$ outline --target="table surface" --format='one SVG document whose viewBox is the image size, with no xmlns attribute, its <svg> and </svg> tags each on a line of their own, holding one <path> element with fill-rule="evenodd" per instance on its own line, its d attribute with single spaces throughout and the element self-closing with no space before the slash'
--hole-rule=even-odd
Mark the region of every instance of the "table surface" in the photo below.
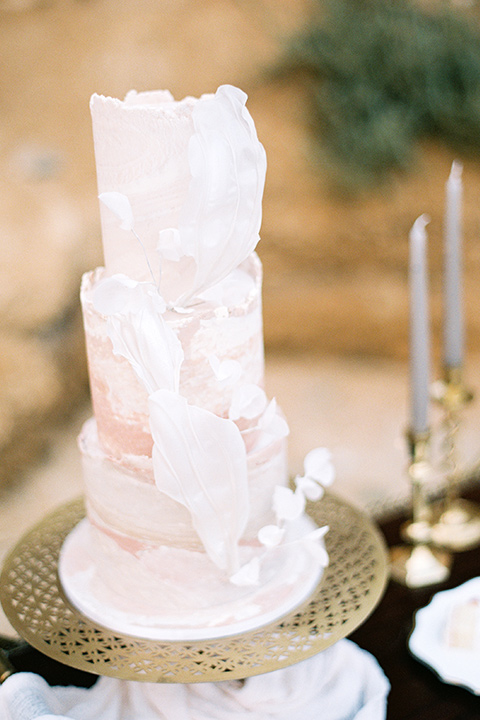
<svg viewBox="0 0 480 720">
<path fill-rule="evenodd" d="M 451 577 L 445 583 L 425 589 L 411 590 L 390 580 L 383 598 L 368 620 L 351 635 L 350 639 L 374 655 L 383 669 L 391 684 L 391 690 L 388 701 L 387 720 L 480 720 L 480 698 L 462 688 L 443 683 L 430 668 L 423 665 L 408 652 L 407 641 L 412 629 L 414 612 L 427 604 L 436 592 L 458 586 L 469 579 L 480 575 L 480 548 L 455 554 Z M 39 673 L 51 684 L 91 686 L 97 677 L 59 664 L 26 645 L 17 646 L 4 643 L 8 656 L 18 671 L 29 671 Z M 389 545 L 400 543 L 399 528 L 403 518 L 398 517 L 382 523 L 381 528 Z M 480 484 L 465 495 L 480 503 Z"/>
</svg>

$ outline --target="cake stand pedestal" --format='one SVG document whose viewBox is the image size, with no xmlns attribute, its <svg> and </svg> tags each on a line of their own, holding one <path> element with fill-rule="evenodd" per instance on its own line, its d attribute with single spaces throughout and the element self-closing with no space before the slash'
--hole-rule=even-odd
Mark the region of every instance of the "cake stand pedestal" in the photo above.
<svg viewBox="0 0 480 720">
<path fill-rule="evenodd" d="M 312 657 L 347 636 L 367 618 L 382 597 L 388 577 L 386 549 L 382 535 L 365 515 L 329 493 L 307 509 L 318 526 L 329 525 L 326 542 L 330 563 L 317 587 L 306 602 L 279 620 L 247 633 L 199 641 L 163 641 L 132 637 L 96 625 L 70 604 L 63 592 L 57 573 L 57 563 L 64 539 L 85 514 L 81 498 L 60 508 L 48 516 L 23 537 L 7 557 L 0 579 L 0 598 L 6 615 L 12 625 L 29 644 L 51 658 L 84 671 L 123 680 L 157 683 L 190 683 L 240 680 L 288 667 Z"/>
</svg>

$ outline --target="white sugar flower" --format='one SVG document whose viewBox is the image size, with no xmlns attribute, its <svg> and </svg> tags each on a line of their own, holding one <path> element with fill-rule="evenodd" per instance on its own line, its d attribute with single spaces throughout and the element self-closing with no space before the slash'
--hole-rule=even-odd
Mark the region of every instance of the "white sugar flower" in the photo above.
<svg viewBox="0 0 480 720">
<path fill-rule="evenodd" d="M 304 511 L 306 503 L 304 493 L 297 491 L 294 492 L 289 488 L 281 486 L 276 486 L 274 493 L 273 504 L 273 508 L 276 516 L 279 521 L 293 521 L 300 517 Z"/>
</svg>

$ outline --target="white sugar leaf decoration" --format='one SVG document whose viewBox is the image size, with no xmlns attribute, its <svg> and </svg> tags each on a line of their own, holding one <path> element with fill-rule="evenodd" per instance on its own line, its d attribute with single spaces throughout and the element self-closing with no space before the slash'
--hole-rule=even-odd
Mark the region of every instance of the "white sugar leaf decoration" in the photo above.
<svg viewBox="0 0 480 720">
<path fill-rule="evenodd" d="M 327 567 L 329 563 L 329 557 L 326 549 L 323 544 L 317 542 L 313 542 L 309 541 L 308 546 L 310 552 L 316 559 L 321 567 Z"/>
<path fill-rule="evenodd" d="M 193 107 L 192 118 L 195 131 L 190 140 L 189 157 L 191 180 L 188 194 L 180 215 L 179 229 L 183 251 L 195 259 L 196 272 L 192 287 L 178 297 L 175 304 L 185 305 L 204 290 L 216 284 L 242 263 L 253 251 L 258 243 L 262 212 L 262 200 L 266 170 L 265 151 L 258 139 L 253 121 L 245 106 L 247 95 L 237 88 L 225 85 L 219 88 L 214 96 L 205 96 Z"/>
<path fill-rule="evenodd" d="M 181 367 L 184 357 L 182 346 L 174 331 L 167 325 L 162 314 L 166 306 L 152 283 L 133 283 L 128 278 L 124 281 L 124 276 L 114 276 L 99 283 L 94 296 L 94 306 L 107 317 L 107 331 L 112 343 L 114 353 L 127 359 L 149 395 L 161 388 L 178 391 Z"/>
<path fill-rule="evenodd" d="M 247 384 L 236 387 L 233 394 L 232 401 L 229 411 L 229 418 L 232 420 L 237 420 L 240 418 L 252 419 L 261 415 L 265 409 L 267 402 L 266 394 L 263 389 L 256 385 L 252 384 Z"/>
<path fill-rule="evenodd" d="M 307 535 L 307 539 L 316 541 L 323 540 L 323 539 L 330 529 L 328 525 L 326 526 L 318 527 Z"/>
<path fill-rule="evenodd" d="M 132 230 L 134 225 L 134 218 L 132 208 L 128 197 L 120 192 L 114 191 L 110 191 L 108 192 L 104 192 L 99 195 L 99 200 L 114 213 L 121 223 L 120 227 L 125 230 Z"/>
<path fill-rule="evenodd" d="M 324 537 L 330 528 L 327 526 L 323 526 L 310 533 L 302 539 L 307 546 L 310 552 L 316 559 L 322 567 L 327 567 L 329 563 L 329 557 L 325 546 Z"/>
<path fill-rule="evenodd" d="M 129 362 L 149 395 L 160 389 L 165 388 L 177 392 L 179 388 L 180 370 L 184 357 L 182 346 L 175 333 L 168 326 L 161 316 L 152 314 L 148 309 L 142 309 L 139 313 L 124 316 L 112 315 L 109 319 L 108 335 L 112 341 L 114 353 L 125 357 Z"/>
<path fill-rule="evenodd" d="M 335 477 L 335 470 L 331 458 L 331 454 L 328 449 L 320 447 L 314 449 L 307 454 L 304 460 L 304 466 L 305 476 L 317 481 L 326 487 L 330 486 L 333 482 Z"/>
<path fill-rule="evenodd" d="M 284 537 L 285 533 L 285 528 L 281 528 L 275 525 L 269 525 L 261 528 L 258 533 L 258 538 L 261 544 L 269 548 L 278 546 L 282 541 Z"/>
<path fill-rule="evenodd" d="M 240 568 L 235 574 L 230 577 L 230 582 L 237 586 L 252 586 L 259 585 L 260 569 L 260 560 L 258 557 L 254 557 L 250 562 Z"/>
<path fill-rule="evenodd" d="M 138 282 L 121 273 L 103 279 L 96 285 L 93 295 L 93 303 L 96 310 L 102 314 L 107 316 L 118 313 L 135 313 L 140 311 L 148 302 L 159 315 L 166 311 L 166 304 L 152 283 Z"/>
<path fill-rule="evenodd" d="M 181 395 L 164 390 L 159 390 L 149 398 L 150 426 L 154 442 L 153 461 L 155 480 L 158 489 L 186 507 L 190 512 L 194 527 L 210 558 L 217 566 L 231 574 L 238 571 L 238 542 L 245 529 L 249 513 L 249 500 L 246 451 L 240 432 L 234 423 L 199 407 L 189 405 Z"/>
<path fill-rule="evenodd" d="M 131 302 L 132 292 L 138 283 L 124 275 L 116 275 L 104 279 L 99 282 L 95 288 L 93 294 L 93 305 L 98 312 L 104 315 L 109 315 L 126 311 Z"/>
<path fill-rule="evenodd" d="M 285 521 L 289 522 L 295 520 L 301 516 L 305 509 L 306 504 L 305 497 L 302 492 L 294 492 L 289 488 L 282 486 L 276 486 L 273 499 L 273 508 L 276 516 L 279 521 Z"/>
</svg>

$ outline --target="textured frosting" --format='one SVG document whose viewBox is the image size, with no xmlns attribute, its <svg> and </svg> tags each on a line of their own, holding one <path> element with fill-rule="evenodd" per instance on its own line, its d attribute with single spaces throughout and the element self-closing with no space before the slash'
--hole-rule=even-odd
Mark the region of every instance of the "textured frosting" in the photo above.
<svg viewBox="0 0 480 720">
<path fill-rule="evenodd" d="M 93 95 L 90 104 L 92 117 L 98 189 L 100 193 L 114 189 L 129 197 L 137 218 L 137 230 L 153 264 L 160 230 L 178 226 L 180 210 L 185 200 L 190 180 L 188 157 L 188 144 L 193 131 L 192 110 L 196 100 L 191 97 L 176 103 L 168 91 L 141 93 L 133 92 L 128 94 L 123 102 L 114 98 Z M 116 219 L 108 209 L 100 205 L 105 266 L 108 274 L 123 272 L 138 280 L 150 279 L 144 257 L 137 250 L 135 240 L 128 231 L 120 228 Z"/>
<path fill-rule="evenodd" d="M 82 454 L 88 513 L 93 523 L 110 535 L 118 537 L 130 538 L 132 551 L 137 552 L 140 547 L 152 543 L 169 545 L 201 551 L 202 545 L 193 527 L 191 517 L 184 506 L 158 491 L 155 482 L 151 458 L 125 455 L 121 463 L 107 456 L 99 445 L 95 422 L 93 417 L 84 424 L 79 444 Z M 285 481 L 287 475 L 286 440 L 282 438 L 271 440 L 269 444 L 249 453 L 247 457 L 248 480 L 251 505 L 253 509 L 243 538 L 250 542 L 255 541 L 260 528 L 274 521 L 272 499 L 275 487 Z"/>
<path fill-rule="evenodd" d="M 227 418 L 234 388 L 216 381 L 209 358 L 236 360 L 241 364 L 241 374 L 237 382 L 262 386 L 264 381 L 264 362 L 261 299 L 261 263 L 254 253 L 240 270 L 235 271 L 222 283 L 231 305 L 204 301 L 187 314 L 171 312 L 165 314 L 166 321 L 180 340 L 185 353 L 180 374 L 180 392 L 191 403 Z M 84 276 L 81 292 L 89 368 L 90 383 L 95 415 L 101 444 L 107 453 L 119 459 L 125 454 L 152 455 L 152 439 L 149 425 L 147 392 L 127 360 L 113 353 L 112 344 L 107 333 L 106 318 L 95 309 L 92 297 L 95 286 L 104 275 L 104 271 L 100 269 Z M 233 282 L 235 293 L 230 289 Z M 219 297 L 223 295 L 219 286 Z"/>
<path fill-rule="evenodd" d="M 124 273 L 136 280 L 155 279 L 160 285 L 163 296 L 169 301 L 190 302 L 202 291 L 216 284 L 252 253 L 259 239 L 266 168 L 265 152 L 257 137 L 253 121 L 245 107 L 246 95 L 237 88 L 222 85 L 215 95 L 202 96 L 198 101 L 188 98 L 175 104 L 167 93 L 129 93 L 124 102 L 94 94 L 91 103 L 99 195 L 114 202 L 122 195 L 122 222 L 120 227 L 111 207 L 101 206 L 102 236 L 107 274 Z M 143 252 L 139 252 L 138 238 L 140 238 Z M 124 213 L 126 202 L 129 206 L 127 217 Z M 161 274 L 157 272 L 159 258 Z"/>
</svg>

